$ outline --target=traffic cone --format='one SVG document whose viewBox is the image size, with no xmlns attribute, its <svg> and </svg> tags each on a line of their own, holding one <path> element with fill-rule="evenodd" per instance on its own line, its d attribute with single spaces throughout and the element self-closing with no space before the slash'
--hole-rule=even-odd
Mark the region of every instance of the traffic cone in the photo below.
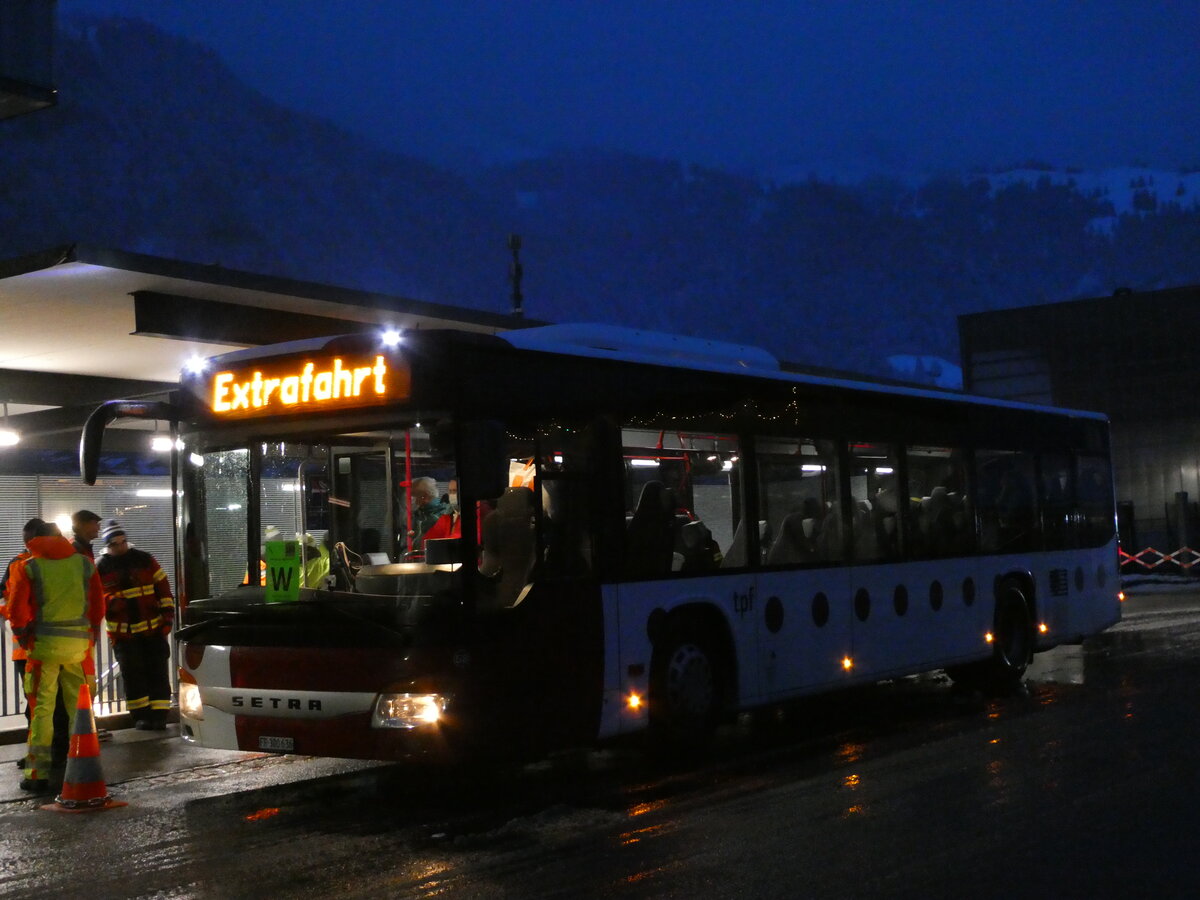
<svg viewBox="0 0 1200 900">
<path fill-rule="evenodd" d="M 99 742 L 94 718 L 89 690 L 85 681 L 80 687 L 75 718 L 72 726 L 69 751 L 62 789 L 54 803 L 41 806 L 43 810 L 66 812 L 98 811 L 128 805 L 110 798 L 101 770 Z"/>
</svg>

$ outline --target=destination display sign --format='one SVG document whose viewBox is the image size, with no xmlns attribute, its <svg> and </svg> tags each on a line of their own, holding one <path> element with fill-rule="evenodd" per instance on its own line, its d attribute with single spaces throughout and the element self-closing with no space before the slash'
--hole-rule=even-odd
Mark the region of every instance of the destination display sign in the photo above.
<svg viewBox="0 0 1200 900">
<path fill-rule="evenodd" d="M 358 359 L 344 354 L 322 359 L 289 359 L 282 361 L 260 361 L 241 369 L 229 368 L 214 372 L 207 380 L 207 402 L 211 411 L 222 419 L 326 411 L 374 405 L 406 399 L 409 395 L 411 377 L 408 367 L 400 361 L 381 354 Z"/>
</svg>

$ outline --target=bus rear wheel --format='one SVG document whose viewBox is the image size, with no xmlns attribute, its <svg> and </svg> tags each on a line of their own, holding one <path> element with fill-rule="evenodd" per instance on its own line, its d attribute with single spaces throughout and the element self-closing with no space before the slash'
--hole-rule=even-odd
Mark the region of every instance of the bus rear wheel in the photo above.
<svg viewBox="0 0 1200 900">
<path fill-rule="evenodd" d="M 654 741 L 675 750 L 696 749 L 705 745 L 715 731 L 721 706 L 720 661 L 711 642 L 700 631 L 684 626 L 673 628 L 655 650 L 652 663 L 650 701 L 650 728 Z"/>
<path fill-rule="evenodd" d="M 1034 642 L 1033 623 L 1030 608 L 1023 591 L 1014 584 L 1003 588 L 997 600 L 993 623 L 992 657 L 984 661 L 951 668 L 946 671 L 956 683 L 993 692 L 1005 692 L 1019 685 L 1033 656 Z"/>
</svg>

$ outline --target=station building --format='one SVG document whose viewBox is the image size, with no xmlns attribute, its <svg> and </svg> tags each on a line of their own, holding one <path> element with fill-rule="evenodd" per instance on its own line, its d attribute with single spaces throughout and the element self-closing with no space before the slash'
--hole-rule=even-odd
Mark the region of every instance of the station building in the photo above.
<svg viewBox="0 0 1200 900">
<path fill-rule="evenodd" d="M 1151 547 L 1166 554 L 1195 545 L 1200 536 L 1197 502 L 1200 498 L 1200 410 L 1195 403 L 1200 380 L 1200 285 L 1145 292 L 1118 289 L 1112 296 L 962 315 L 958 320 L 965 390 L 987 396 L 1103 412 L 1110 417 L 1121 548 L 1130 554 Z"/>
</svg>

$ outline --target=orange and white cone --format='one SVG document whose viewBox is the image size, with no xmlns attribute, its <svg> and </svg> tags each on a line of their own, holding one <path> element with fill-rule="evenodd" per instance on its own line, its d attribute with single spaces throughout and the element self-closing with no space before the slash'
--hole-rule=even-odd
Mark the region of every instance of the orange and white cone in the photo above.
<svg viewBox="0 0 1200 900">
<path fill-rule="evenodd" d="M 41 806 L 43 810 L 66 812 L 98 811 L 128 805 L 123 802 L 114 800 L 109 796 L 100 765 L 100 750 L 89 690 L 85 681 L 80 688 L 75 716 L 71 731 L 69 752 L 62 788 L 54 803 Z"/>
</svg>

